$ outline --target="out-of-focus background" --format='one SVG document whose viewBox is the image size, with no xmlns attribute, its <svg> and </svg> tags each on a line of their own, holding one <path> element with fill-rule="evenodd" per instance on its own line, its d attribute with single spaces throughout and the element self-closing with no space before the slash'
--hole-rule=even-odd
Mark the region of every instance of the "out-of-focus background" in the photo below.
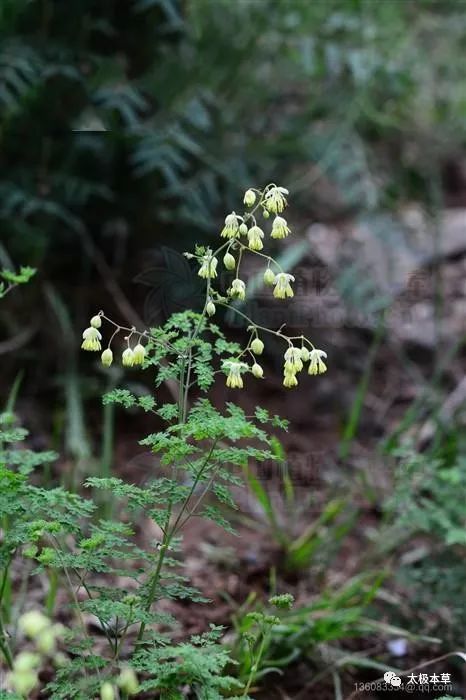
<svg viewBox="0 0 466 700">
<path fill-rule="evenodd" d="M 50 482 L 72 473 L 75 484 L 104 461 L 130 480 L 145 479 L 148 466 L 136 442 L 150 427 L 150 421 L 101 407 L 101 394 L 113 386 L 141 387 L 146 375 L 103 372 L 93 356 L 79 354 L 80 332 L 99 308 L 123 323 L 157 325 L 173 312 L 199 303 L 201 282 L 182 252 L 218 237 L 225 214 L 240 207 L 245 188 L 275 182 L 289 189 L 291 236 L 273 252 L 296 279 L 293 307 L 272 305 L 258 284 L 247 312 L 264 325 L 301 329 L 328 353 L 329 372 L 322 378 L 307 377 L 297 391 L 282 394 L 279 348 L 268 344 L 264 363 L 270 382 L 250 382 L 239 398 L 245 407 L 262 402 L 292 422 L 289 434 L 279 438 L 287 456 L 288 474 L 265 468 L 246 499 L 241 543 L 224 541 L 218 532 L 194 533 L 191 574 L 206 586 L 205 567 L 210 567 L 214 612 L 186 611 L 186 629 L 197 631 L 207 619 L 228 624 L 232 599 L 241 604 L 252 589 L 262 591 L 273 568 L 306 603 L 327 588 L 360 591 L 360 577 L 377 570 L 386 577 L 370 623 L 356 634 L 371 640 L 347 645 L 346 653 L 359 653 L 371 645 L 405 666 L 464 644 L 466 562 L 465 488 L 466 176 L 466 5 L 460 0 L 326 0 L 105 0 L 3 0 L 0 9 L 0 267 L 34 266 L 38 275 L 2 302 L 0 313 L 1 401 L 14 406 L 37 448 L 54 448 L 62 455 Z M 331 628 L 315 624 L 303 644 L 314 663 L 325 645 L 356 635 L 346 601 L 332 599 L 336 613 Z M 423 638 L 390 648 L 377 635 L 385 624 Z M 244 331 L 227 316 L 220 321 L 227 332 L 240 340 Z M 220 387 L 217 402 L 233 396 Z M 283 684 L 293 698 L 292 679 Z M 299 688 L 306 688 L 307 666 Z"/>
</svg>

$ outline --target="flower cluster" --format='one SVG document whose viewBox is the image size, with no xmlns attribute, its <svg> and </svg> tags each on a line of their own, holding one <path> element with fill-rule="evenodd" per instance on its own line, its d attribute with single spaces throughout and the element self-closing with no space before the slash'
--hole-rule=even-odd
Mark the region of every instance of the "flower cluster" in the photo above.
<svg viewBox="0 0 466 700">
<path fill-rule="evenodd" d="M 15 692 L 22 696 L 28 697 L 39 683 L 39 671 L 43 663 L 43 657 L 49 657 L 53 658 L 55 665 L 61 665 L 64 655 L 57 651 L 57 641 L 63 636 L 64 628 L 61 624 L 54 624 L 44 614 L 37 610 L 31 610 L 20 617 L 18 621 L 18 630 L 32 641 L 36 651 L 22 651 L 15 657 L 12 669 L 8 676 L 8 683 Z"/>
<path fill-rule="evenodd" d="M 130 346 L 130 339 L 136 332 L 135 328 L 126 330 L 130 330 L 130 334 L 126 338 L 128 345 L 122 354 L 121 360 L 124 367 L 142 366 L 146 356 L 146 350 L 144 346 L 141 342 L 144 333 L 140 333 L 138 343 L 133 347 Z M 83 340 L 81 348 L 87 351 L 100 351 L 102 336 L 100 330 L 102 324 L 103 314 L 101 312 L 91 318 L 90 325 L 83 333 Z M 108 347 L 101 353 L 101 362 L 106 367 L 111 367 L 114 358 L 113 353 L 110 347 L 110 344 L 116 334 L 124 328 L 117 326 L 117 330 L 113 333 Z"/>
<path fill-rule="evenodd" d="M 136 675 L 134 671 L 131 667 L 124 667 L 121 671 L 117 679 L 117 684 L 120 690 L 124 693 L 124 697 L 136 695 L 139 691 L 139 683 Z M 101 700 L 116 700 L 117 696 L 115 687 L 108 680 L 101 684 L 100 695 Z"/>
<path fill-rule="evenodd" d="M 242 197 L 247 210 L 241 215 L 233 211 L 226 216 L 220 236 L 224 241 L 215 249 L 197 246 L 194 253 L 184 253 L 188 259 L 196 259 L 199 265 L 198 276 L 207 281 L 207 286 L 203 316 L 214 317 L 219 307 L 228 307 L 248 321 L 252 335 L 246 348 L 236 356 L 224 361 L 222 368 L 226 374 L 226 383 L 229 388 L 244 388 L 243 374 L 250 373 L 257 379 L 264 378 L 264 371 L 256 358 L 264 352 L 264 343 L 258 336 L 258 331 L 272 334 L 287 343 L 284 359 L 284 386 L 290 388 L 298 385 L 297 374 L 303 370 L 304 364 L 308 363 L 308 374 L 313 375 L 323 374 L 327 368 L 324 360 L 327 356 L 323 350 L 316 349 L 312 343 L 303 336 L 289 337 L 279 330 L 274 330 L 256 325 L 233 301 L 244 302 L 247 297 L 246 283 L 241 279 L 240 270 L 244 254 L 249 253 L 256 255 L 266 262 L 263 278 L 264 285 L 273 288 L 273 297 L 280 300 L 292 299 L 294 295 L 293 286 L 295 279 L 291 273 L 285 271 L 275 259 L 264 251 L 265 231 L 258 225 L 256 214 L 261 212 L 264 219 L 272 218 L 270 239 L 284 240 L 291 232 L 286 219 L 281 215 L 287 206 L 288 190 L 272 183 L 261 190 L 249 188 Z M 110 340 L 121 330 L 130 331 L 127 337 L 128 347 L 122 352 L 122 363 L 125 368 L 143 364 L 146 352 L 141 340 L 143 336 L 147 337 L 147 332 L 140 333 L 138 342 L 134 347 L 130 347 L 130 338 L 137 333 L 136 328 L 128 329 L 113 324 L 117 329 Z M 101 336 L 100 329 L 104 316 L 101 312 L 91 319 L 89 328 L 84 331 L 82 348 L 91 351 L 101 350 Z M 233 274 L 225 296 L 215 289 L 213 282 L 218 276 L 217 271 L 219 260 L 223 261 L 224 269 Z M 113 363 L 113 354 L 109 344 L 108 348 L 103 351 L 101 357 L 103 364 L 108 367 Z M 245 362 L 244 354 L 252 356 L 252 364 Z M 298 339 L 303 347 L 297 347 L 292 343 Z"/>
<path fill-rule="evenodd" d="M 264 248 L 265 231 L 257 224 L 255 213 L 260 208 L 264 218 L 268 219 L 271 214 L 275 214 L 270 235 L 272 239 L 285 239 L 291 231 L 285 218 L 281 214 L 287 205 L 286 196 L 289 192 L 284 188 L 271 184 L 262 191 L 249 188 L 245 193 L 243 201 L 250 211 L 240 215 L 233 211 L 227 215 L 220 236 L 227 240 L 215 253 L 208 249 L 200 249 L 195 256 L 186 252 L 187 257 L 197 257 L 200 266 L 198 272 L 199 277 L 210 280 L 217 278 L 218 253 L 227 248 L 222 260 L 226 270 L 231 271 L 236 270 L 236 275 L 228 291 L 229 298 L 243 301 L 246 297 L 246 286 L 239 275 L 242 252 L 249 251 L 268 259 L 268 266 L 264 273 L 264 283 L 269 286 L 274 286 L 274 295 L 278 300 L 293 297 L 291 283 L 295 281 L 293 276 L 283 271 L 278 263 L 271 257 L 261 252 Z M 206 312 L 212 316 L 215 312 L 215 308 L 210 304 Z M 208 301 L 213 303 L 211 296 Z M 233 254 L 238 252 L 238 258 Z M 272 269 L 271 264 L 276 270 Z"/>
<path fill-rule="evenodd" d="M 326 365 L 323 360 L 328 355 L 322 350 L 314 348 L 310 351 L 307 347 L 303 346 L 300 348 L 290 345 L 286 351 L 284 357 L 284 374 L 283 385 L 289 389 L 298 385 L 297 374 L 304 369 L 304 363 L 309 361 L 308 373 L 311 375 L 322 374 L 327 370 Z"/>
</svg>

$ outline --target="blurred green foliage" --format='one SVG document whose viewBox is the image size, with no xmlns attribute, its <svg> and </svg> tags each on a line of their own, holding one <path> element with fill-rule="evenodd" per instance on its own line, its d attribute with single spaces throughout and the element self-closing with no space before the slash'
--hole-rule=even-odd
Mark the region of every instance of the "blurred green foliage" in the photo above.
<svg viewBox="0 0 466 700">
<path fill-rule="evenodd" d="M 466 19 L 460 3 L 452 1 L 374 2 L 370 0 L 342 0 L 319 3 L 280 0 L 254 2 L 219 0 L 109 0 L 97 4 L 88 0 L 4 0 L 0 9 L 0 65 L 1 147 L 0 214 L 4 239 L 22 260 L 26 254 L 32 264 L 64 262 L 72 246 L 81 251 L 83 234 L 111 245 L 128 234 L 139 245 L 183 235 L 192 237 L 197 229 L 211 227 L 211 214 L 224 209 L 239 186 L 275 177 L 292 185 L 307 217 L 330 218 L 349 210 L 361 213 L 392 207 L 411 196 L 429 197 L 429 178 L 447 168 L 465 139 L 466 69 L 460 58 L 466 37 Z"/>
</svg>

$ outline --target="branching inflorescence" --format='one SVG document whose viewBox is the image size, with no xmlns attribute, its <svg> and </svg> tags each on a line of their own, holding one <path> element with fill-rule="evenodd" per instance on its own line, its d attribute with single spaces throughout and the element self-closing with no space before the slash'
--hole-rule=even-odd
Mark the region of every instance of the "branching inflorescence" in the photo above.
<svg viewBox="0 0 466 700">
<path fill-rule="evenodd" d="M 259 325 L 249 318 L 234 302 L 243 301 L 247 298 L 247 285 L 240 275 L 245 254 L 252 254 L 260 257 L 266 265 L 263 277 L 264 284 L 273 288 L 273 297 L 279 300 L 294 297 L 293 285 L 295 279 L 292 274 L 285 272 L 273 257 L 263 252 L 266 233 L 258 224 L 256 217 L 260 211 L 265 221 L 273 215 L 270 238 L 281 241 L 291 233 L 286 219 L 281 215 L 287 205 L 288 190 L 271 183 L 262 190 L 249 188 L 244 195 L 245 212 L 241 215 L 232 212 L 226 216 L 220 237 L 226 240 L 215 250 L 197 245 L 194 253 L 185 253 L 186 257 L 197 260 L 199 266 L 198 275 L 206 281 L 206 293 L 204 306 L 193 341 L 201 329 L 203 319 L 214 316 L 218 306 L 230 308 L 247 322 L 250 335 L 247 346 L 236 355 L 223 360 L 222 369 L 226 375 L 226 385 L 231 388 L 243 388 L 243 374 L 250 373 L 259 380 L 264 377 L 264 370 L 257 360 L 264 350 L 264 342 L 259 335 L 268 334 L 276 336 L 285 343 L 283 385 L 289 389 L 298 385 L 297 375 L 307 366 L 309 375 L 323 374 L 327 368 L 324 361 L 327 356 L 324 350 L 316 348 L 310 340 L 303 335 L 289 336 L 282 332 L 283 326 L 276 330 Z M 121 332 L 126 332 L 125 340 L 127 345 L 122 354 L 122 365 L 128 367 L 144 364 L 148 347 L 143 343 L 152 338 L 149 332 L 123 327 L 107 318 L 102 311 L 91 319 L 89 328 L 84 331 L 82 349 L 92 351 L 102 351 L 101 334 L 102 319 L 108 322 L 115 328 L 107 346 L 101 354 L 102 363 L 108 367 L 113 361 L 112 340 Z M 220 255 L 226 271 L 235 273 L 225 296 L 215 289 Z M 177 348 L 166 345 L 167 350 L 177 352 Z"/>
</svg>

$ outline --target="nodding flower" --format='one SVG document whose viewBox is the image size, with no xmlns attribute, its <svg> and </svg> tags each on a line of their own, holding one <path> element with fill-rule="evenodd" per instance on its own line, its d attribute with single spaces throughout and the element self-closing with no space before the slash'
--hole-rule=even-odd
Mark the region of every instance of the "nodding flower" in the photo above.
<svg viewBox="0 0 466 700">
<path fill-rule="evenodd" d="M 307 362 L 310 358 L 310 352 L 308 348 L 304 346 L 302 346 L 300 350 L 301 358 L 303 362 Z"/>
<path fill-rule="evenodd" d="M 90 321 L 90 326 L 99 329 L 102 325 L 102 320 L 100 315 L 96 315 L 92 317 Z"/>
<path fill-rule="evenodd" d="M 248 189 L 245 193 L 243 201 L 246 206 L 250 207 L 254 205 L 256 201 L 256 194 L 253 189 Z"/>
<path fill-rule="evenodd" d="M 294 346 L 290 346 L 286 351 L 284 357 L 285 360 L 284 369 L 285 374 L 295 374 L 303 369 L 303 363 L 301 357 L 301 349 Z"/>
<path fill-rule="evenodd" d="M 226 360 L 223 364 L 223 368 L 229 371 L 226 381 L 227 387 L 232 388 L 243 388 L 242 372 L 248 369 L 248 365 L 246 363 L 235 360 Z"/>
<path fill-rule="evenodd" d="M 275 239 L 282 239 L 288 236 L 291 231 L 290 230 L 287 224 L 287 221 L 282 217 L 276 216 L 273 222 L 272 227 L 271 237 Z"/>
<path fill-rule="evenodd" d="M 308 371 L 309 375 L 316 375 L 325 373 L 327 371 L 327 367 L 322 358 L 327 358 L 327 353 L 322 350 L 314 348 L 310 354 L 310 363 Z"/>
<path fill-rule="evenodd" d="M 239 300 L 244 300 L 246 295 L 246 287 L 244 282 L 241 279 L 237 278 L 232 281 L 231 287 L 229 291 L 230 296 Z"/>
<path fill-rule="evenodd" d="M 264 237 L 264 233 L 261 228 L 255 225 L 250 228 L 248 232 L 248 240 L 249 248 L 255 251 L 259 251 L 263 249 L 263 245 L 262 240 Z"/>
<path fill-rule="evenodd" d="M 205 255 L 202 258 L 201 266 L 197 274 L 202 278 L 214 278 L 218 276 L 216 270 L 218 262 L 217 258 L 213 257 L 210 252 Z"/>
<path fill-rule="evenodd" d="M 252 352 L 256 355 L 261 355 L 263 352 L 264 348 L 264 344 L 262 340 L 260 338 L 256 337 L 252 342 L 250 347 L 251 347 Z"/>
<path fill-rule="evenodd" d="M 254 377 L 259 378 L 263 378 L 264 372 L 263 373 L 263 369 L 256 361 L 252 366 L 251 370 Z"/>
<path fill-rule="evenodd" d="M 140 343 L 139 343 L 134 347 L 133 352 L 133 365 L 142 365 L 144 361 L 146 353 L 145 347 Z"/>
<path fill-rule="evenodd" d="M 87 351 L 97 351 L 101 350 L 101 345 L 100 341 L 102 336 L 98 329 L 93 326 L 89 326 L 91 327 L 86 328 L 82 335 L 83 341 L 81 348 Z"/>
<path fill-rule="evenodd" d="M 275 214 L 280 213 L 283 211 L 287 204 L 285 196 L 289 194 L 288 190 L 282 187 L 275 187 L 277 186 L 271 188 L 266 192 L 264 200 L 264 205 L 267 210 Z"/>
<path fill-rule="evenodd" d="M 122 362 L 123 366 L 127 367 L 131 367 L 135 364 L 134 359 L 134 353 L 132 349 L 128 347 L 129 348 L 126 348 L 122 354 Z"/>
<path fill-rule="evenodd" d="M 293 297 L 294 293 L 290 283 L 295 281 L 294 276 L 288 273 L 282 273 L 284 272 L 276 274 L 274 282 L 275 286 L 273 293 L 275 298 L 282 298 Z"/>
<path fill-rule="evenodd" d="M 239 224 L 237 215 L 233 212 L 225 217 L 225 225 L 220 235 L 225 238 L 238 238 L 240 234 L 239 229 Z"/>
<path fill-rule="evenodd" d="M 275 274 L 270 268 L 267 268 L 264 273 L 263 279 L 265 284 L 269 286 L 273 285 L 274 284 L 276 275 Z"/>
<path fill-rule="evenodd" d="M 113 353 L 111 349 L 107 348 L 102 352 L 101 359 L 102 364 L 106 367 L 110 367 L 113 361 Z"/>
<path fill-rule="evenodd" d="M 215 305 L 211 299 L 210 299 L 207 304 L 206 307 L 206 313 L 207 313 L 209 317 L 214 315 L 216 313 L 216 309 Z"/>
<path fill-rule="evenodd" d="M 227 270 L 232 270 L 234 269 L 236 265 L 236 261 L 234 257 L 231 253 L 227 252 L 224 257 L 223 260 L 224 265 Z"/>
<path fill-rule="evenodd" d="M 284 376 L 283 385 L 287 388 L 292 388 L 298 385 L 298 382 L 295 374 L 293 373 L 285 373 Z"/>
</svg>

